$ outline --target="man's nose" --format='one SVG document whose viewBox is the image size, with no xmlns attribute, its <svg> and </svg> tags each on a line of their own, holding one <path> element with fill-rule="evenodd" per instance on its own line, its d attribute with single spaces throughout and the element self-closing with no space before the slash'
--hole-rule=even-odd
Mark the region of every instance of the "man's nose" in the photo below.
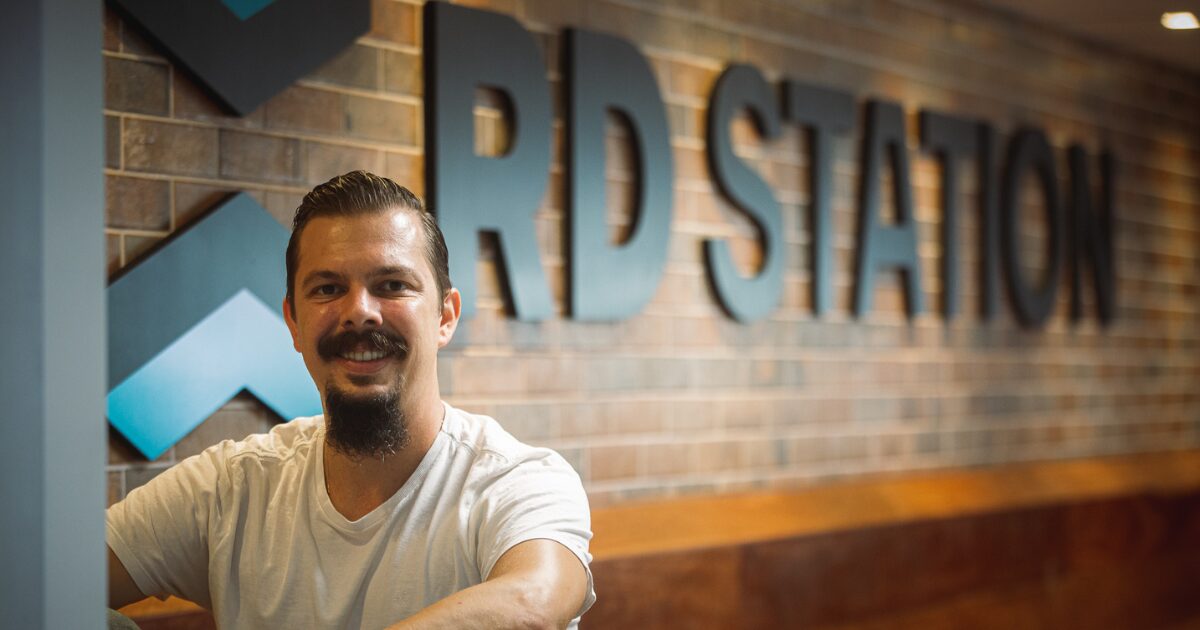
<svg viewBox="0 0 1200 630">
<path fill-rule="evenodd" d="M 371 328 L 380 326 L 382 322 L 378 299 L 365 287 L 357 287 L 349 290 L 343 301 L 342 327 L 350 329 Z"/>
</svg>

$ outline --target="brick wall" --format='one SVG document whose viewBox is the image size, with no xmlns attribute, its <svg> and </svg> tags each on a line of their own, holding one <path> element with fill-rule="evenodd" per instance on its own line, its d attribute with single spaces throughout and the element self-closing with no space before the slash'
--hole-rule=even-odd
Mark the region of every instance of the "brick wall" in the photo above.
<svg viewBox="0 0 1200 630">
<path fill-rule="evenodd" d="M 477 0 L 470 3 L 517 17 L 542 43 L 554 94 L 560 95 L 560 29 L 576 25 L 633 40 L 652 63 L 669 115 L 676 174 L 669 261 L 657 295 L 639 316 L 615 324 L 577 323 L 560 316 L 536 325 L 504 317 L 492 251 L 485 246 L 478 262 L 479 310 L 440 358 L 443 393 L 453 404 L 496 417 L 520 439 L 557 448 L 579 470 L 596 506 L 640 497 L 733 491 L 809 483 L 867 473 L 1200 446 L 1200 311 L 1196 301 L 1200 280 L 1200 78 L 1104 49 L 983 9 L 932 0 L 824 0 L 817 2 L 678 0 Z M 243 119 L 228 115 L 136 28 L 108 10 L 104 37 L 108 271 L 117 271 L 230 191 L 247 191 L 284 223 L 307 189 L 355 167 L 379 172 L 423 192 L 423 154 L 420 2 L 374 0 L 371 34 Z M 730 238 L 739 264 L 752 270 L 758 252 L 751 224 L 716 194 L 703 156 L 706 99 L 720 70 L 730 62 L 754 63 L 772 82 L 788 77 L 902 102 L 907 114 L 927 312 L 909 322 L 896 279 L 882 275 L 873 312 L 858 321 L 849 312 L 861 129 L 836 145 L 835 306 L 826 317 L 813 317 L 808 296 L 807 170 L 802 134 L 790 125 L 781 140 L 763 144 L 742 120 L 735 128 L 739 151 L 761 172 L 783 205 L 787 261 L 784 300 L 771 317 L 748 326 L 725 317 L 705 281 L 700 242 L 714 236 Z M 915 114 L 922 107 L 985 118 L 1003 134 L 1025 123 L 1046 129 L 1065 177 L 1064 147 L 1081 141 L 1094 156 L 1107 144 L 1119 160 L 1116 194 L 1118 320 L 1101 330 L 1091 307 L 1081 324 L 1069 323 L 1065 281 L 1051 322 L 1040 331 L 1022 331 L 1006 311 L 987 324 L 976 313 L 975 212 L 961 215 L 962 313 L 949 323 L 938 314 L 939 166 L 916 146 Z M 146 462 L 114 432 L 110 436 L 109 499 L 113 502 L 166 467 L 216 441 L 266 429 L 279 419 L 243 393 L 156 462 Z M 537 223 L 543 263 L 561 313 L 563 280 L 561 126 L 554 161 Z M 628 134 L 613 120 L 608 149 L 608 194 L 614 235 L 627 223 L 632 182 Z M 497 153 L 507 140 L 501 109 L 484 95 L 477 108 L 476 135 L 480 153 Z M 1040 237 L 1036 220 L 1027 225 L 1027 242 L 1036 245 Z M 974 198 L 977 185 L 968 174 L 963 195 Z"/>
</svg>

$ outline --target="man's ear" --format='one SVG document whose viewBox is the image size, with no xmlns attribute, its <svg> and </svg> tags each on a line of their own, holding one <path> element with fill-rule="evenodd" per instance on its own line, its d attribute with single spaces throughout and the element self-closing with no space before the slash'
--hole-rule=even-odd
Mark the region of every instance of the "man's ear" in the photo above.
<svg viewBox="0 0 1200 630">
<path fill-rule="evenodd" d="M 285 297 L 282 304 L 282 312 L 293 341 L 293 347 L 298 352 L 302 352 L 299 344 L 298 329 L 289 299 Z"/>
<path fill-rule="evenodd" d="M 438 347 L 442 348 L 449 344 L 456 330 L 461 314 L 461 293 L 455 288 L 451 288 L 444 297 L 441 312 L 438 341 Z"/>
</svg>

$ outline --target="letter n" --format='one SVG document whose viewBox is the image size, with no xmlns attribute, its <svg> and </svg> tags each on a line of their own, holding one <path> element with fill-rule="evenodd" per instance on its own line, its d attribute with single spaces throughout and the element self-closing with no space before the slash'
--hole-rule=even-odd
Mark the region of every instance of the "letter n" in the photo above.
<svg viewBox="0 0 1200 630">
<path fill-rule="evenodd" d="M 1113 219 L 1114 161 L 1111 154 L 1106 153 L 1101 156 L 1101 197 L 1099 211 L 1093 212 L 1091 200 L 1086 151 L 1080 146 L 1076 145 L 1069 148 L 1069 161 L 1071 177 L 1071 194 L 1069 199 L 1072 227 L 1069 240 L 1071 267 L 1071 319 L 1078 322 L 1083 316 L 1082 290 L 1085 261 L 1090 264 L 1097 311 L 1101 324 L 1108 325 L 1115 317 L 1114 223 Z"/>
</svg>

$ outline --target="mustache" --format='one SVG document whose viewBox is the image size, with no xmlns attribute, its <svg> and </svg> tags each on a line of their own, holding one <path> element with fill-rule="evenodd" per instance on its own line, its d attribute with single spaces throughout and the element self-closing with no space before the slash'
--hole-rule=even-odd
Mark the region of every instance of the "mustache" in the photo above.
<svg viewBox="0 0 1200 630">
<path fill-rule="evenodd" d="M 402 355 L 408 352 L 408 345 L 404 338 L 389 331 L 378 329 L 363 331 L 346 331 L 324 337 L 318 342 L 317 349 L 319 355 L 325 359 L 332 359 L 344 353 L 357 349 L 376 350 L 391 354 Z"/>
</svg>

